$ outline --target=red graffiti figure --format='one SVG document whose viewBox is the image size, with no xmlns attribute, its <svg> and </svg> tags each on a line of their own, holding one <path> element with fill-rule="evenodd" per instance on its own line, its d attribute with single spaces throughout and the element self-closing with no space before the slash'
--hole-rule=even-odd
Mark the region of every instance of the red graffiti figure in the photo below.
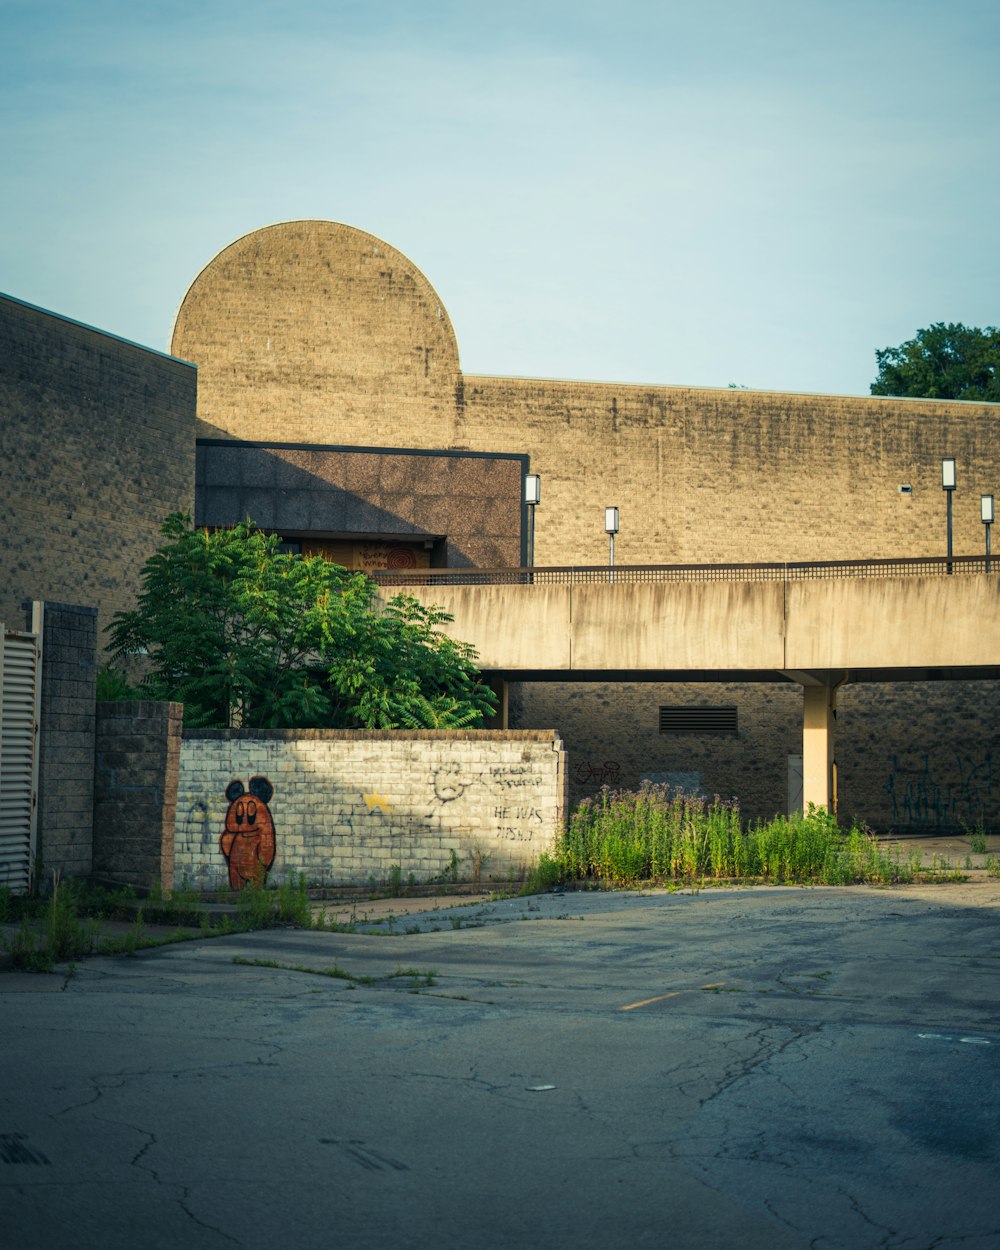
<svg viewBox="0 0 1000 1250">
<path fill-rule="evenodd" d="M 271 783 L 265 776 L 252 776 L 249 781 L 247 794 L 241 779 L 235 779 L 226 787 L 225 794 L 230 803 L 219 842 L 220 848 L 227 861 L 230 885 L 235 890 L 241 890 L 248 884 L 262 885 L 267 873 L 274 861 L 276 850 L 274 823 L 268 805 L 274 791 Z"/>
</svg>

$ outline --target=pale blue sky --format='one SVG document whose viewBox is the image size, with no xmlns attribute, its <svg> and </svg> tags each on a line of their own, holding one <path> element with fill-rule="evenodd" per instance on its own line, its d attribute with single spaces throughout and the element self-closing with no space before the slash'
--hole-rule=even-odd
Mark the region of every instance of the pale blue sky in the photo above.
<svg viewBox="0 0 1000 1250">
<path fill-rule="evenodd" d="M 316 217 L 345 222 L 380 236 L 410 257 L 432 282 L 452 316 L 466 372 L 864 394 L 875 374 L 874 349 L 902 341 L 933 321 L 1000 324 L 1000 7 L 995 0 L 660 0 L 505 0 L 197 0 L 0 0 L 0 291 L 164 350 L 177 306 L 200 269 L 235 237 L 275 221 Z"/>
</svg>

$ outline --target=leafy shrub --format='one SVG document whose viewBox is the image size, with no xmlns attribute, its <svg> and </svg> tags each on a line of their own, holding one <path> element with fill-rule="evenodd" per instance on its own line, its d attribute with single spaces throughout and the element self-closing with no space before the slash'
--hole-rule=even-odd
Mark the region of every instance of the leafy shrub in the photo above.
<svg viewBox="0 0 1000 1250">
<path fill-rule="evenodd" d="M 189 726 L 425 728 L 462 728 L 478 725 L 496 708 L 496 696 L 479 680 L 473 648 L 440 630 L 453 617 L 401 592 L 382 602 L 371 579 L 319 557 L 282 552 L 280 538 L 262 532 L 249 521 L 213 532 L 193 527 L 189 517 L 174 512 L 160 528 L 164 543 L 144 565 L 136 608 L 116 613 L 108 629 L 113 659 L 120 664 L 138 653 L 145 657 L 138 697 L 182 701 Z M 130 697 L 127 681 L 115 670 L 107 670 L 101 682 L 109 697 Z"/>
<path fill-rule="evenodd" d="M 127 675 L 121 668 L 111 665 L 104 665 L 98 669 L 96 677 L 96 699 L 100 702 L 109 702 L 126 701 L 144 698 L 142 692 L 136 687 L 131 684 Z"/>
</svg>

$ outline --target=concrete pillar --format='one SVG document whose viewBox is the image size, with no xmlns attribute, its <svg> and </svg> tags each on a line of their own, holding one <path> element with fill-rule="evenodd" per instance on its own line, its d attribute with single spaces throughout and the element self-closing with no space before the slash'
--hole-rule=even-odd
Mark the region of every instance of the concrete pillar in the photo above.
<svg viewBox="0 0 1000 1250">
<path fill-rule="evenodd" d="M 835 815 L 835 801 L 833 775 L 835 728 L 836 687 L 816 684 L 803 686 L 803 739 L 802 794 L 803 810 L 808 811 L 810 803 Z"/>
</svg>

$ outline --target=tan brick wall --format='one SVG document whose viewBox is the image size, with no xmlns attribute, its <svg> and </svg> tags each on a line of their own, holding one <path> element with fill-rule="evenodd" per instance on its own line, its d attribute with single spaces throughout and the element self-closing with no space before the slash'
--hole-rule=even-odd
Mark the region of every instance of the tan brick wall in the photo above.
<svg viewBox="0 0 1000 1250">
<path fill-rule="evenodd" d="M 182 742 L 175 840 L 174 879 L 200 889 L 228 888 L 226 862 L 218 846 L 227 810 L 226 786 L 237 777 L 248 787 L 251 775 L 267 776 L 275 790 L 269 804 L 275 827 L 277 852 L 270 881 L 304 873 L 310 884 L 363 884 L 388 881 L 396 864 L 404 883 L 449 879 L 453 862 L 459 880 L 501 884 L 522 877 L 542 852 L 550 850 L 566 816 L 565 756 L 559 736 L 549 731 L 523 732 L 457 731 L 234 731 L 186 731 Z"/>
<path fill-rule="evenodd" d="M 953 548 L 958 555 L 983 551 L 978 495 L 998 492 L 1000 405 L 460 375 L 449 320 L 431 287 L 411 262 L 369 235 L 330 223 L 304 222 L 258 230 L 222 253 L 197 279 L 178 318 L 173 351 L 203 365 L 199 403 L 206 436 L 526 454 L 544 481 L 534 543 L 537 565 L 603 564 L 609 555 L 602 508 L 616 503 L 622 516 L 615 554 L 619 563 L 776 562 L 943 554 L 945 547 L 945 499 L 940 487 L 941 456 L 958 459 Z M 801 750 L 798 691 L 748 685 L 732 695 L 748 731 L 740 739 L 663 742 L 656 733 L 656 710 L 661 702 L 726 702 L 714 686 L 633 687 L 523 687 L 513 706 L 513 723 L 527 727 L 557 724 L 567 737 L 573 775 L 591 779 L 611 760 L 630 785 L 646 772 L 700 773 L 707 789 L 738 793 L 746 811 L 769 815 L 785 807 L 787 755 Z M 920 756 L 920 743 L 939 735 L 933 786 L 956 794 L 964 785 L 964 758 L 988 771 L 981 744 L 1000 739 L 1000 711 L 979 683 L 845 692 L 838 744 L 842 805 L 879 823 L 893 823 L 890 761 Z"/>
<path fill-rule="evenodd" d="M 978 496 L 995 490 L 1000 409 L 995 405 L 796 395 L 743 391 L 637 387 L 466 377 L 461 435 L 470 447 L 526 451 L 543 481 L 543 502 L 537 513 L 536 562 L 540 564 L 604 563 L 609 558 L 602 508 L 613 503 L 621 508 L 615 558 L 621 563 L 707 563 L 843 559 L 943 553 L 945 542 L 945 501 L 940 485 L 940 457 L 958 457 L 961 489 L 955 500 L 955 552 L 973 554 L 983 549 Z M 912 485 L 912 495 L 899 494 L 899 485 Z"/>
<path fill-rule="evenodd" d="M 302 221 L 269 227 L 240 238 L 212 261 L 189 289 L 176 318 L 171 352 L 199 365 L 201 436 L 316 443 L 428 447 L 437 445 L 427 434 L 454 411 L 459 374 L 456 339 L 443 304 L 426 279 L 406 257 L 376 237 L 325 221 Z M 403 430 L 411 442 L 398 441 Z"/>
<path fill-rule="evenodd" d="M 974 827 L 982 820 L 987 828 L 1000 829 L 1000 713 L 998 709 L 998 683 L 989 681 L 908 683 L 904 684 L 847 685 L 839 692 L 837 725 L 841 810 L 847 816 L 857 815 L 878 828 L 919 831 L 924 829 Z"/>
<path fill-rule="evenodd" d="M 955 500 L 955 552 L 982 551 L 978 496 L 997 491 L 998 405 L 474 376 L 461 377 L 452 327 L 437 295 L 413 263 L 373 236 L 330 222 L 298 222 L 257 230 L 221 253 L 195 281 L 178 315 L 172 351 L 199 364 L 199 413 L 206 435 L 368 446 L 456 449 L 527 454 L 544 483 L 536 530 L 536 564 L 602 563 L 608 558 L 602 508 L 617 503 L 622 514 L 615 554 L 620 563 L 755 562 L 938 554 L 945 548 L 945 503 L 939 477 L 941 456 L 958 458 L 959 490 Z"/>
<path fill-rule="evenodd" d="M 787 757 L 802 754 L 802 696 L 799 686 L 778 684 L 531 684 L 511 687 L 512 723 L 525 728 L 556 723 L 567 748 L 571 805 L 607 786 L 634 789 L 645 778 L 693 787 L 710 796 L 737 797 L 746 819 L 767 819 L 788 809 Z M 849 684 L 839 690 L 835 745 L 839 784 L 839 813 L 842 821 L 861 820 L 878 830 L 927 831 L 985 822 L 987 827 L 1000 828 L 1000 722 L 994 681 Z M 659 734 L 658 707 L 673 706 L 736 706 L 739 729 L 737 738 Z"/>
<path fill-rule="evenodd" d="M 644 779 L 669 782 L 727 798 L 738 797 L 745 817 L 770 816 L 786 807 L 787 755 L 801 753 L 801 695 L 797 687 L 774 684 L 749 685 L 743 684 L 670 685 L 637 683 L 594 684 L 534 683 L 514 687 L 517 724 L 526 728 L 556 720 L 568 752 L 571 803 L 596 792 L 605 784 L 613 788 L 636 789 Z M 739 737 L 676 736 L 658 733 L 660 705 L 736 706 Z"/>
<path fill-rule="evenodd" d="M 0 619 L 19 628 L 24 622 L 24 600 L 49 599 L 99 608 L 99 633 L 114 611 L 132 605 L 140 567 L 159 544 L 158 527 L 172 509 L 193 509 L 196 373 L 189 365 L 5 297 L 0 297 L 0 564 Z"/>
</svg>

